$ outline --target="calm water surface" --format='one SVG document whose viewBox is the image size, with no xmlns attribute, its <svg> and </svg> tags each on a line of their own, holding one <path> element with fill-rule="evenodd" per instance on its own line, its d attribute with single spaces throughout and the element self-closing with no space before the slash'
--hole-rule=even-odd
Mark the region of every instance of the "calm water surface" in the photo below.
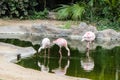
<svg viewBox="0 0 120 80">
<path fill-rule="evenodd" d="M 120 46 L 117 46 L 111 49 L 105 49 L 100 46 L 97 46 L 94 50 L 84 51 L 79 51 L 78 49 L 74 49 L 69 46 L 71 52 L 71 56 L 69 59 L 67 56 L 67 52 L 65 48 L 62 48 L 62 51 L 63 57 L 60 57 L 58 52 L 59 48 L 57 45 L 55 45 L 50 49 L 50 53 L 48 53 L 48 49 L 47 49 L 45 54 L 45 50 L 43 50 L 39 53 L 37 53 L 34 55 L 25 59 L 23 59 L 19 62 L 16 64 L 18 64 L 25 67 L 35 69 L 40 71 L 47 72 L 60 75 L 64 75 L 77 77 L 88 78 L 94 80 L 120 80 Z M 1 42 L 4 42 L 14 44 L 18 46 L 26 47 L 29 46 L 33 46 L 34 48 L 34 49 L 38 50 L 39 46 L 40 45 L 32 45 L 32 43 L 30 42 L 25 41 L 21 41 L 17 39 L 0 39 Z M 89 55 L 86 55 L 87 54 Z"/>
</svg>

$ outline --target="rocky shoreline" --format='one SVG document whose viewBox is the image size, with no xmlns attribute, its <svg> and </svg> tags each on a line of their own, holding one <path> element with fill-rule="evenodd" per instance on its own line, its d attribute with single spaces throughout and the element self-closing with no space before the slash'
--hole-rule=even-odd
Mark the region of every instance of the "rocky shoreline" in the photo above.
<svg viewBox="0 0 120 80">
<path fill-rule="evenodd" d="M 95 26 L 89 25 L 84 22 L 82 22 L 77 26 L 72 26 L 72 27 L 68 29 L 64 29 L 60 27 L 58 26 L 60 25 L 53 25 L 49 23 L 45 24 L 34 24 L 30 26 L 29 27 L 25 26 L 18 25 L 13 27 L 14 26 L 0 26 L 0 38 L 3 39 L 9 38 L 10 39 L 14 38 L 17 39 L 28 41 L 32 42 L 32 44 L 40 44 L 40 40 L 45 37 L 47 37 L 51 39 L 52 40 L 56 38 L 62 37 L 68 40 L 69 44 L 72 44 L 72 47 L 73 45 L 75 49 L 75 46 L 79 48 L 79 46 L 78 45 L 74 45 L 76 44 L 85 45 L 81 43 L 81 38 L 83 34 L 87 31 L 91 31 L 95 33 L 96 37 L 95 44 L 93 49 L 97 46 L 103 46 L 103 47 L 108 49 L 112 48 L 116 46 L 120 46 L 117 44 L 120 43 L 120 32 L 114 31 L 116 30 L 108 29 L 102 31 L 98 31 Z M 83 49 L 85 47 L 84 45 Z M 81 50 L 80 48 L 79 50 Z"/>
</svg>

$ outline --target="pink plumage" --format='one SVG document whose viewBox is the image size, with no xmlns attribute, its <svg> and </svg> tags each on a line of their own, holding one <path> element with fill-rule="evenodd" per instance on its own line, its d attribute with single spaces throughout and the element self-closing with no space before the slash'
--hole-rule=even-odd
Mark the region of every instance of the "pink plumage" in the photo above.
<svg viewBox="0 0 120 80">
<path fill-rule="evenodd" d="M 67 45 L 67 41 L 66 40 L 62 38 L 59 38 L 54 41 L 52 42 L 54 43 L 61 47 L 63 46 L 64 47 L 68 46 Z"/>
<path fill-rule="evenodd" d="M 90 48 L 89 44 L 93 41 L 95 40 L 95 34 L 93 32 L 89 31 L 87 32 L 82 36 L 82 40 L 80 41 L 87 41 L 88 44 L 87 45 L 88 50 Z"/>
<path fill-rule="evenodd" d="M 38 53 L 39 52 L 43 49 L 49 48 L 50 46 L 50 39 L 49 38 L 45 38 L 42 40 L 42 44 L 41 42 L 42 46 L 38 49 Z"/>
<path fill-rule="evenodd" d="M 95 34 L 93 32 L 89 31 L 85 33 L 82 37 L 82 41 L 85 41 L 83 40 L 91 42 L 95 40 Z"/>
<path fill-rule="evenodd" d="M 70 51 L 67 45 L 67 41 L 63 38 L 59 38 L 57 39 L 52 42 L 60 47 L 59 52 L 61 57 L 62 56 L 61 51 L 61 47 L 65 47 L 68 52 L 68 56 L 70 56 Z"/>
</svg>

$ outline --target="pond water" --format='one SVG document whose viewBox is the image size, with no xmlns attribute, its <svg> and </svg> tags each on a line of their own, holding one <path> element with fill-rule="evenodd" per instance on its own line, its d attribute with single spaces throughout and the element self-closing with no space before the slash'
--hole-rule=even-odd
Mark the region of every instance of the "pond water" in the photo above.
<svg viewBox="0 0 120 80">
<path fill-rule="evenodd" d="M 50 54 L 47 49 L 45 54 L 45 50 L 43 50 L 39 53 L 37 53 L 34 55 L 30 57 L 23 59 L 17 63 L 16 64 L 23 66 L 23 67 L 35 69 L 40 71 L 47 72 L 59 75 L 79 77 L 83 78 L 87 78 L 93 80 L 120 80 L 120 46 L 117 46 L 111 49 L 106 49 L 101 46 L 98 46 L 94 49 L 87 51 L 81 51 L 77 49 L 79 48 L 72 48 L 70 44 L 69 46 L 71 54 L 71 56 L 69 59 L 67 56 L 67 52 L 65 48 L 62 48 L 62 51 L 63 57 L 60 57 L 58 52 L 59 48 L 57 45 L 55 45 L 50 48 Z M 22 41 L 18 39 L 0 39 L 0 42 L 3 42 L 13 44 L 15 45 L 24 47 L 31 46 L 36 50 L 38 50 L 39 46 L 38 44 L 34 45 L 31 42 L 27 41 Z M 89 55 L 86 55 L 87 54 Z"/>
</svg>

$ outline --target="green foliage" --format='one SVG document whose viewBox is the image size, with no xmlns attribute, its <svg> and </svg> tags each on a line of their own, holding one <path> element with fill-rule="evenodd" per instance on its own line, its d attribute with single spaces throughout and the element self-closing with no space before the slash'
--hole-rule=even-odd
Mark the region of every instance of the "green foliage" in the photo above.
<svg viewBox="0 0 120 80">
<path fill-rule="evenodd" d="M 0 17 L 5 17 L 16 18 L 20 18 L 21 19 L 26 18 L 30 15 L 34 15 L 35 14 L 36 16 L 36 12 L 35 8 L 38 4 L 37 0 L 1 0 L 0 3 Z"/>
<path fill-rule="evenodd" d="M 77 3 L 78 4 L 73 4 L 72 9 L 72 19 L 75 20 L 79 20 L 80 19 L 81 21 L 82 15 L 85 11 L 85 7 L 84 7 Z"/>
<path fill-rule="evenodd" d="M 62 27 L 64 29 L 70 29 L 71 25 L 71 21 L 70 23 L 69 21 L 65 23 Z"/>
<path fill-rule="evenodd" d="M 82 19 L 86 21 L 90 21 L 90 23 L 94 23 L 97 24 L 97 28 L 100 30 L 106 29 L 109 28 L 117 30 L 120 30 L 120 9 L 119 11 L 120 7 L 120 0 L 89 0 L 91 1 L 85 2 L 83 3 L 87 6 L 85 6 L 85 11 Z"/>
<path fill-rule="evenodd" d="M 69 18 L 71 15 L 71 6 L 69 5 L 61 5 L 63 6 L 56 9 L 57 11 L 57 18 L 61 20 L 69 19 Z"/>
<path fill-rule="evenodd" d="M 105 6 L 103 7 L 102 12 L 106 18 L 107 18 L 112 21 L 118 20 L 119 19 L 120 9 L 119 11 L 120 7 L 120 0 L 104 0 L 104 2 Z"/>
<path fill-rule="evenodd" d="M 78 3 L 70 5 L 62 5 L 62 7 L 56 9 L 57 13 L 57 18 L 61 20 L 72 19 L 73 20 L 77 20 L 81 19 L 82 15 L 83 14 L 85 9 L 84 8 L 83 6 Z"/>
<path fill-rule="evenodd" d="M 111 8 L 115 8 L 119 6 L 119 2 L 120 0 L 104 0 Z"/>
<path fill-rule="evenodd" d="M 44 11 L 36 12 L 36 10 L 34 15 L 30 15 L 29 18 L 30 19 L 43 19 L 47 18 L 48 12 L 48 10 L 46 8 Z"/>
<path fill-rule="evenodd" d="M 120 7 L 120 0 L 96 0 L 98 1 L 94 0 L 90 0 L 89 3 L 86 3 L 86 7 L 87 6 L 85 10 L 85 16 L 89 17 L 89 19 L 90 19 L 97 16 L 102 18 L 106 18 L 110 20 L 110 21 L 114 21 L 119 19 L 120 9 L 119 11 Z"/>
<path fill-rule="evenodd" d="M 112 29 L 119 31 L 120 31 L 120 23 L 118 21 L 114 22 L 113 22 L 108 19 L 103 19 L 105 18 L 101 19 L 103 18 L 100 19 L 95 22 L 98 30 L 100 30 L 109 29 L 107 28 Z"/>
</svg>

